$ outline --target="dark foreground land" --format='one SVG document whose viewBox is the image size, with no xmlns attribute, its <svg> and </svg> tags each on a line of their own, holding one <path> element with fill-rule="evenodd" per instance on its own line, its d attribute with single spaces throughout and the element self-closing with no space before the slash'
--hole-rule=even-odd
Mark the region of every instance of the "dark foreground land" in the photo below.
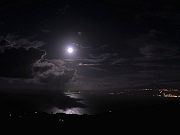
<svg viewBox="0 0 180 135">
<path fill-rule="evenodd" d="M 94 115 L 76 115 L 58 114 L 36 113 L 16 114 L 12 114 L 9 116 L 5 114 L 1 114 L 0 119 L 1 117 L 1 129 L 8 128 L 8 132 L 13 130 L 20 131 L 24 131 L 24 129 L 28 129 L 28 131 L 34 131 L 38 130 L 42 131 L 51 130 L 53 131 L 56 130 L 68 132 L 73 132 L 77 133 L 87 131 L 85 132 L 90 132 L 98 130 L 102 131 L 106 131 L 106 130 L 114 132 L 114 131 L 125 132 L 144 132 L 148 132 L 154 133 L 155 131 L 166 132 L 166 131 L 171 132 L 176 132 L 178 129 L 180 117 L 179 101 L 175 103 L 171 103 L 164 105 L 159 106 L 155 106 L 151 108 L 146 108 L 132 109 L 124 111 L 111 113 L 102 114 Z"/>
</svg>

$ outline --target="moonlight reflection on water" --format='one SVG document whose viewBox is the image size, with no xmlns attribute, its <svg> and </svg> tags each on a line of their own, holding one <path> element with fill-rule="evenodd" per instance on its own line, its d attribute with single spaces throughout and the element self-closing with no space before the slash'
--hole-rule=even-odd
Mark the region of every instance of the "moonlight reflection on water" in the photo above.
<svg viewBox="0 0 180 135">
<path fill-rule="evenodd" d="M 59 113 L 70 114 L 74 114 L 79 115 L 88 114 L 87 110 L 83 108 L 77 107 L 64 109 L 60 109 L 55 107 L 51 109 L 51 111 L 50 109 L 48 113 L 56 114 Z"/>
<path fill-rule="evenodd" d="M 85 99 L 81 94 L 72 92 L 66 92 L 63 94 L 72 99 L 75 99 L 77 103 L 79 103 L 85 106 L 86 107 L 79 107 L 81 106 L 73 107 L 68 107 L 64 109 L 56 107 L 51 107 L 53 108 L 48 109 L 47 113 L 55 114 L 57 113 L 72 114 L 82 115 L 85 114 L 90 114 L 90 111 L 88 111 L 87 104 L 85 101 Z"/>
</svg>

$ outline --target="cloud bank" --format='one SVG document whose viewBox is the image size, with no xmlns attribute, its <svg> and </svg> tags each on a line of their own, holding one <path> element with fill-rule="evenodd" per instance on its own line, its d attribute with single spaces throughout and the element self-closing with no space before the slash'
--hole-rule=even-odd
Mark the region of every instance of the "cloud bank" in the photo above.
<svg viewBox="0 0 180 135">
<path fill-rule="evenodd" d="M 17 84 L 15 80 L 15 77 L 18 81 L 22 80 L 22 82 L 27 82 L 25 81 L 23 80 L 30 80 L 32 81 L 27 81 L 35 85 L 43 84 L 51 86 L 51 85 L 56 87 L 63 88 L 64 88 L 65 84 L 72 79 L 75 73 L 75 69 L 68 67 L 67 63 L 64 62 L 66 61 L 61 60 L 45 59 L 46 55 L 47 55 L 45 50 L 41 49 L 41 48 L 45 43 L 41 41 L 30 41 L 29 39 L 23 38 L 18 38 L 15 36 L 8 36 L 4 37 L 0 37 L 0 63 L 1 64 L 0 69 L 0 78 L 10 78 L 8 79 L 3 79 L 3 81 L 6 80 L 12 80 L 10 84 L 16 83 L 13 85 Z M 18 83 L 21 84 L 22 87 L 22 83 Z"/>
<path fill-rule="evenodd" d="M 35 79 L 41 82 L 46 83 L 54 84 L 60 86 L 64 85 L 67 82 L 73 78 L 75 71 L 74 69 L 70 68 L 68 68 L 64 62 L 65 61 L 59 60 L 46 60 L 44 61 L 38 61 L 33 64 L 33 75 Z"/>
</svg>

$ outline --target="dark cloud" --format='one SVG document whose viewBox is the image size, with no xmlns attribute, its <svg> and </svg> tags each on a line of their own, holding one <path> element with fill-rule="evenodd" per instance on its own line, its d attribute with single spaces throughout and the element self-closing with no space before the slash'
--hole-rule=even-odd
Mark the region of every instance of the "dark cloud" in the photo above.
<svg viewBox="0 0 180 135">
<path fill-rule="evenodd" d="M 178 55 L 179 51 L 179 47 L 177 46 L 167 46 L 159 45 L 153 44 L 155 45 L 147 45 L 141 48 L 140 49 L 141 53 L 147 58 L 152 58 L 156 59 L 163 58 L 161 59 L 176 57 Z"/>
<path fill-rule="evenodd" d="M 26 38 L 22 37 L 24 38 L 14 35 L 9 34 L 6 36 L 1 36 L 0 39 L 0 50 L 3 51 L 6 49 L 15 48 L 23 48 L 27 49 L 32 48 L 36 48 L 36 49 L 43 46 L 45 43 L 43 41 L 39 41 L 33 40 L 29 38 Z"/>
<path fill-rule="evenodd" d="M 0 65 L 1 63 L 0 70 L 0 76 L 7 77 L 14 77 L 19 78 L 17 77 L 24 78 L 28 78 L 32 76 L 31 72 L 31 68 L 32 64 L 38 60 L 44 53 L 44 52 L 38 49 L 32 48 L 26 49 L 22 47 L 16 48 L 13 47 L 6 49 L 1 53 L 0 54 Z"/>
<path fill-rule="evenodd" d="M 33 64 L 33 71 L 34 79 L 35 79 L 41 82 L 46 83 L 57 85 L 62 87 L 63 85 L 73 78 L 75 73 L 75 69 L 67 67 L 67 65 L 63 62 L 65 61 L 59 60 L 46 60 L 44 61 L 38 61 Z"/>
</svg>

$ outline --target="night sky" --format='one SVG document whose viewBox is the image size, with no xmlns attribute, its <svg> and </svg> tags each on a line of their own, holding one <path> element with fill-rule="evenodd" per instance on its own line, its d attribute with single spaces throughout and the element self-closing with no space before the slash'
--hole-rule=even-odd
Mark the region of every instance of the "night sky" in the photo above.
<svg viewBox="0 0 180 135">
<path fill-rule="evenodd" d="M 35 88 L 39 89 L 49 85 L 49 88 L 63 88 L 66 83 L 70 89 L 83 90 L 97 90 L 112 89 L 135 88 L 179 88 L 180 84 L 180 29 L 180 10 L 178 1 L 171 0 L 167 2 L 163 0 L 150 1 L 136 0 L 103 0 L 105 1 L 85 0 L 82 1 L 78 0 L 26 0 L 13 1 L 7 0 L 0 0 L 0 88 Z M 73 46 L 75 50 L 73 55 L 68 55 L 65 49 L 69 45 Z"/>
</svg>

